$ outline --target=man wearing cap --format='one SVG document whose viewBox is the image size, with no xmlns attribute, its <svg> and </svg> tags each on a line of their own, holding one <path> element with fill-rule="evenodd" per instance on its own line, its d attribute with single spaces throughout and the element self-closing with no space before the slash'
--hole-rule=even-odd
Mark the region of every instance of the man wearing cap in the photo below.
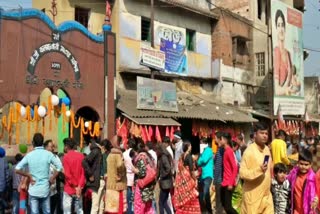
<svg viewBox="0 0 320 214">
<path fill-rule="evenodd" d="M 5 195 L 7 187 L 9 187 L 9 167 L 7 161 L 5 157 L 5 152 L 4 148 L 0 147 L 0 213 L 4 213 L 5 209 Z"/>
<path fill-rule="evenodd" d="M 183 153 L 183 142 L 181 138 L 181 132 L 177 130 L 177 131 L 174 132 L 174 137 L 173 141 L 175 150 L 174 157 L 175 162 L 174 163 L 175 169 L 177 172 L 178 166 L 178 164 L 180 157 Z"/>
<path fill-rule="evenodd" d="M 55 180 L 58 175 L 58 171 L 62 171 L 62 166 L 55 156 L 50 152 L 45 150 L 43 146 L 43 135 L 40 133 L 35 133 L 33 137 L 33 142 L 34 150 L 26 155 L 17 165 L 15 168 L 16 173 L 29 178 L 30 182 L 28 191 L 29 195 L 29 201 L 31 210 L 31 214 L 38 214 L 41 209 L 43 214 L 50 214 L 50 186 Z M 50 164 L 53 164 L 57 170 L 52 177 L 49 177 Z M 29 172 L 26 172 L 24 169 L 28 166 Z"/>
</svg>

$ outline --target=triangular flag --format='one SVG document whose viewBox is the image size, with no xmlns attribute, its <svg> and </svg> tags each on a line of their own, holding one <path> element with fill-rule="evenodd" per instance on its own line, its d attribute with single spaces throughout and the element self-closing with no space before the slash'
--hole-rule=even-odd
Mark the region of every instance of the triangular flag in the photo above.
<svg viewBox="0 0 320 214">
<path fill-rule="evenodd" d="M 146 131 L 144 127 L 140 125 L 139 128 L 140 126 L 141 133 L 141 137 L 144 142 L 147 142 L 147 136 Z"/>
<path fill-rule="evenodd" d="M 146 143 L 147 141 L 151 141 L 151 139 L 149 135 L 147 126 L 143 126 L 145 127 L 142 129 L 144 129 L 146 134 L 146 139 L 148 139 L 144 142 Z"/>
<path fill-rule="evenodd" d="M 148 134 L 151 142 L 151 140 L 152 140 L 154 135 L 152 126 L 149 126 L 148 129 Z"/>
<path fill-rule="evenodd" d="M 170 135 L 170 140 L 172 141 L 174 138 L 174 126 L 171 126 Z"/>
<path fill-rule="evenodd" d="M 170 137 L 170 133 L 169 128 L 170 127 L 166 126 L 166 130 L 165 135 L 166 137 Z"/>
<path fill-rule="evenodd" d="M 160 127 L 156 126 L 155 131 L 155 138 L 157 142 L 162 142 L 161 134 L 160 133 L 159 128 Z"/>
</svg>

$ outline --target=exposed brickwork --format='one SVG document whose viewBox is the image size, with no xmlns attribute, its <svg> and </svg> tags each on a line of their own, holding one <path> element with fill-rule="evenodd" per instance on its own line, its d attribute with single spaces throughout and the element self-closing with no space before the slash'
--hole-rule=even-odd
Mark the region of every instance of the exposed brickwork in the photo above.
<svg viewBox="0 0 320 214">
<path fill-rule="evenodd" d="M 249 7 L 250 9 L 250 4 L 249 0 L 236 0 L 238 1 L 232 0 L 215 0 L 214 3 L 216 6 L 228 9 L 233 12 L 242 16 L 249 19 L 250 17 L 250 12 Z M 254 0 L 250 0 L 252 1 Z"/>
<path fill-rule="evenodd" d="M 250 23 L 250 21 L 243 18 L 235 14 L 233 15 L 229 14 L 232 12 L 217 10 L 216 11 L 220 16 L 220 18 L 217 22 L 213 27 L 212 38 L 212 60 L 218 59 L 222 59 L 225 65 L 233 66 L 233 55 L 232 57 L 233 50 L 232 37 L 236 35 L 247 39 L 252 40 L 252 28 L 246 23 Z M 235 66 L 245 68 L 250 70 L 250 59 L 248 59 L 252 57 L 252 51 L 249 49 L 252 49 L 250 45 L 248 45 L 249 51 L 249 55 L 244 57 L 245 64 Z"/>
</svg>

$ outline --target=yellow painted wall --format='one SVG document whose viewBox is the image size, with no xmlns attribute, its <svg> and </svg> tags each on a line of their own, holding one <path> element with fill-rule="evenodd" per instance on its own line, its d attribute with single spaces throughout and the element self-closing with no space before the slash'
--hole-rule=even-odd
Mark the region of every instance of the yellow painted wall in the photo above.
<svg viewBox="0 0 320 214">
<path fill-rule="evenodd" d="M 88 27 L 89 31 L 95 34 L 102 32 L 102 26 L 104 22 L 105 14 L 105 1 L 95 1 L 91 3 L 87 0 L 86 3 L 80 3 L 84 1 L 78 0 L 56 0 L 57 4 L 57 10 L 58 12 L 55 18 L 55 23 L 58 27 L 58 25 L 65 21 L 74 20 L 75 16 L 75 6 L 91 9 L 91 12 L 89 20 Z M 51 9 L 51 0 L 33 0 L 33 3 L 32 7 L 40 10 L 44 8 L 47 15 L 52 19 L 54 19 L 50 11 Z"/>
</svg>

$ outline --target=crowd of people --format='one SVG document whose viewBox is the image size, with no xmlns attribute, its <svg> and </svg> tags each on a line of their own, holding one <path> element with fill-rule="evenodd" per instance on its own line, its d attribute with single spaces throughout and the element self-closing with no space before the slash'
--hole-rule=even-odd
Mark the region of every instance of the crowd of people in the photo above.
<svg viewBox="0 0 320 214">
<path fill-rule="evenodd" d="M 34 148 L 29 152 L 27 146 L 19 145 L 20 152 L 15 157 L 15 162 L 9 168 L 4 149 L 0 147 L 0 214 L 10 207 L 14 214 L 84 213 L 99 214 L 127 213 L 132 214 L 174 213 L 181 214 L 215 213 L 272 214 L 270 213 L 313 214 L 318 213 L 320 190 L 320 170 L 316 174 L 312 168 L 313 154 L 317 149 L 314 139 L 307 139 L 306 143 L 298 144 L 286 144 L 287 134 L 279 129 L 276 138 L 270 144 L 268 128 L 264 123 L 256 123 L 250 142 L 245 143 L 243 135 L 232 137 L 228 132 L 216 132 L 213 141 L 206 139 L 200 139 L 200 154 L 192 154 L 192 143 L 183 140 L 180 131 L 175 131 L 173 141 L 168 137 L 164 138 L 162 143 L 145 142 L 134 138 L 129 139 L 127 145 L 123 145 L 121 138 L 114 136 L 111 140 L 106 139 L 99 141 L 91 140 L 88 146 L 89 151 L 83 153 L 79 152 L 77 143 L 71 138 L 63 139 L 64 149 L 64 154 L 56 154 L 56 144 L 51 140 L 44 141 L 44 136 L 39 133 L 34 134 L 32 143 Z M 212 142 L 218 146 L 216 150 L 212 148 Z M 290 148 L 291 154 L 287 154 Z"/>
</svg>

